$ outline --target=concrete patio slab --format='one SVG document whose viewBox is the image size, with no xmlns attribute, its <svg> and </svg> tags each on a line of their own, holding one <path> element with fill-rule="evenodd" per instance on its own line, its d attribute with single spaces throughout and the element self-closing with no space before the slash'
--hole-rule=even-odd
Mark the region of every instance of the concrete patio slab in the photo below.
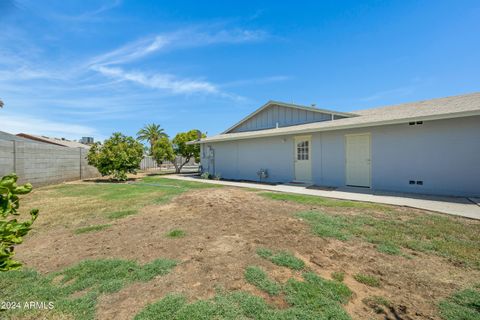
<svg viewBox="0 0 480 320">
<path fill-rule="evenodd" d="M 164 177 L 167 178 L 205 183 L 264 190 L 316 196 L 347 200 L 361 201 L 379 203 L 417 208 L 431 211 L 480 220 L 480 206 L 470 199 L 459 197 L 450 197 L 410 194 L 379 192 L 373 192 L 368 189 L 344 188 L 337 189 L 319 188 L 309 188 L 304 186 L 288 185 L 272 185 L 243 182 L 238 182 L 200 179 L 197 175 L 169 175 Z"/>
</svg>

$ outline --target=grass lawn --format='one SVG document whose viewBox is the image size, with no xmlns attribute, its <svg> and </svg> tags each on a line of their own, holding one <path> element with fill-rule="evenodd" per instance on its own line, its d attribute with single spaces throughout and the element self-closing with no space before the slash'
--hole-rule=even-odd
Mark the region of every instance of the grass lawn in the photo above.
<svg viewBox="0 0 480 320">
<path fill-rule="evenodd" d="M 450 217 L 407 208 L 279 193 L 263 192 L 169 179 L 161 176 L 147 176 L 133 183 L 75 183 L 39 188 L 22 199 L 22 210 L 39 207 L 40 216 L 26 242 L 17 248 L 17 258 L 25 263 L 25 269 L 0 274 L 0 301 L 21 302 L 21 306 L 0 312 L 0 318 L 13 319 L 272 319 L 339 319 L 432 318 L 449 320 L 480 319 L 480 223 L 472 220 Z M 23 302 L 52 302 L 55 308 L 27 308 Z"/>
<path fill-rule="evenodd" d="M 457 219 L 444 215 L 423 214 L 419 215 L 404 214 L 393 211 L 391 207 L 369 203 L 328 199 L 313 196 L 273 193 L 261 193 L 262 196 L 273 199 L 327 207 L 338 207 L 363 209 L 353 215 L 345 215 L 344 211 L 337 214 L 326 213 L 321 210 L 298 212 L 297 216 L 305 220 L 311 227 L 314 234 L 327 238 L 333 238 L 343 241 L 355 241 L 359 239 L 375 244 L 378 251 L 391 255 L 397 255 L 402 254 L 402 249 L 409 249 L 422 252 L 429 252 L 449 258 L 458 263 L 462 263 L 480 270 L 480 225 L 475 223 L 465 227 L 465 219 Z"/>
<path fill-rule="evenodd" d="M 80 233 L 101 228 L 99 223 L 93 225 L 87 224 L 93 220 L 103 221 L 105 225 L 114 220 L 137 214 L 139 210 L 148 205 L 167 203 L 172 198 L 192 189 L 215 188 L 222 187 L 207 184 L 195 183 L 177 180 L 167 179 L 160 176 L 148 176 L 135 183 L 98 183 L 64 184 L 46 187 L 34 191 L 29 199 L 31 204 L 40 208 L 47 208 L 49 215 L 39 221 L 42 227 L 54 227 L 61 225 L 69 227 L 74 225 Z"/>
</svg>

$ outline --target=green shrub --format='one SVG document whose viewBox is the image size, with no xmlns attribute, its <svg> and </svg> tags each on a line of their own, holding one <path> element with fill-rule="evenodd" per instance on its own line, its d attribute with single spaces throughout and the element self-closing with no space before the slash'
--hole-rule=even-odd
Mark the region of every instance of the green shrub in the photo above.
<svg viewBox="0 0 480 320">
<path fill-rule="evenodd" d="M 104 176 L 112 176 L 114 180 L 122 181 L 127 180 L 127 173 L 131 173 L 136 174 L 136 172 L 140 167 L 140 163 L 143 158 L 143 145 L 131 137 L 126 136 L 119 133 L 114 133 L 109 139 L 105 140 L 104 144 L 96 143 L 92 145 L 87 156 L 88 164 L 94 166 Z"/>
<path fill-rule="evenodd" d="M 206 172 L 203 172 L 200 177 L 202 178 L 200 179 L 210 179 L 210 173 Z"/>
<path fill-rule="evenodd" d="M 258 267 L 254 266 L 250 266 L 246 268 L 244 275 L 246 280 L 246 281 L 252 284 L 271 295 L 278 295 L 280 290 L 279 286 L 276 282 L 269 279 L 267 275 L 263 270 Z"/>
<path fill-rule="evenodd" d="M 7 271 L 21 268 L 21 263 L 17 261 L 13 260 L 14 254 L 14 247 L 23 242 L 23 237 L 27 235 L 38 215 L 38 209 L 34 209 L 30 211 L 30 219 L 23 222 L 18 222 L 16 218 L 11 218 L 19 215 L 18 211 L 20 198 L 18 196 L 31 192 L 32 188 L 31 184 L 26 184 L 22 186 L 18 186 L 16 182 L 18 178 L 16 174 L 13 173 L 3 177 L 0 181 L 0 271 Z"/>
<path fill-rule="evenodd" d="M 371 275 L 361 274 L 356 274 L 355 276 L 354 274 L 354 279 L 359 282 L 372 287 L 380 287 L 381 285 L 380 280 L 376 277 Z"/>
</svg>

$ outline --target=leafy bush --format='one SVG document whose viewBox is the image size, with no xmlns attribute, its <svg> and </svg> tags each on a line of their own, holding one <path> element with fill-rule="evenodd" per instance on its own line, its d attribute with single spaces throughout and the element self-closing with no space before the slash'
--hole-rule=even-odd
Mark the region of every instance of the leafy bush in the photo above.
<svg viewBox="0 0 480 320">
<path fill-rule="evenodd" d="M 32 190 L 31 184 L 26 184 L 22 186 L 18 186 L 16 182 L 18 178 L 16 174 L 13 173 L 3 177 L 0 181 L 0 271 L 6 271 L 18 269 L 21 267 L 21 263 L 17 261 L 13 260 L 14 252 L 14 246 L 23 243 L 23 238 L 31 230 L 31 226 L 37 217 L 38 215 L 38 209 L 34 209 L 30 211 L 30 219 L 23 222 L 18 222 L 17 219 L 8 219 L 9 215 L 16 216 L 20 215 L 17 211 L 19 207 L 19 195 L 26 194 Z"/>
<path fill-rule="evenodd" d="M 221 180 L 221 175 L 222 174 L 218 173 L 214 175 L 213 178 L 215 180 Z"/>
<path fill-rule="evenodd" d="M 103 145 L 97 142 L 90 149 L 87 158 L 89 164 L 95 166 L 102 175 L 103 176 L 111 175 L 116 180 L 122 181 L 127 179 L 127 173 L 131 173 L 135 174 L 137 169 L 140 167 L 140 163 L 143 157 L 143 145 L 134 139 L 134 138 L 123 135 L 120 133 L 114 133 L 111 138 L 107 139 Z"/>
</svg>

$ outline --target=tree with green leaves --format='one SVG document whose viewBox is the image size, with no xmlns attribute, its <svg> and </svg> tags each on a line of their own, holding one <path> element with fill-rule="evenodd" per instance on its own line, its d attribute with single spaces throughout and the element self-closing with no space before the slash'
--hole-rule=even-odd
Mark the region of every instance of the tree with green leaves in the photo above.
<svg viewBox="0 0 480 320">
<path fill-rule="evenodd" d="M 118 133 L 114 133 L 109 139 L 105 140 L 104 144 L 96 143 L 92 145 L 87 156 L 88 162 L 90 165 L 95 166 L 102 175 L 103 176 L 111 176 L 115 180 L 122 181 L 127 180 L 127 173 L 131 173 L 136 174 L 136 172 L 140 167 L 140 163 L 143 158 L 143 145 L 131 137 Z"/>
<path fill-rule="evenodd" d="M 154 145 L 151 153 L 153 157 L 158 164 L 161 164 L 166 161 L 169 161 L 173 163 L 175 160 L 175 154 L 171 141 L 166 137 L 162 137 Z"/>
<path fill-rule="evenodd" d="M 19 215 L 18 211 L 19 205 L 19 195 L 28 194 L 32 189 L 32 185 L 28 183 L 22 186 L 17 186 L 17 175 L 13 172 L 12 174 L 2 177 L 0 181 L 0 272 L 19 269 L 22 266 L 20 262 L 13 260 L 15 246 L 21 244 L 24 236 L 28 234 L 34 221 L 36 220 L 39 210 L 35 209 L 30 211 L 30 219 L 20 222 L 15 218 L 11 218 Z"/>
<path fill-rule="evenodd" d="M 153 147 L 156 142 L 161 138 L 164 137 L 168 138 L 168 136 L 164 131 L 164 130 L 160 125 L 153 123 L 151 124 L 145 125 L 143 128 L 138 131 L 137 135 L 137 139 L 141 141 L 148 141 L 150 145 L 150 154 L 152 154 Z"/>
<path fill-rule="evenodd" d="M 158 164 L 168 160 L 174 164 L 176 173 L 180 173 L 184 165 L 188 163 L 191 159 L 195 159 L 196 163 L 200 161 L 200 145 L 196 144 L 186 144 L 189 142 L 198 139 L 199 134 L 199 130 L 189 130 L 191 131 L 178 133 L 171 141 L 167 138 L 163 138 L 157 141 L 152 149 L 152 155 Z M 202 138 L 206 136 L 201 133 Z"/>
</svg>

